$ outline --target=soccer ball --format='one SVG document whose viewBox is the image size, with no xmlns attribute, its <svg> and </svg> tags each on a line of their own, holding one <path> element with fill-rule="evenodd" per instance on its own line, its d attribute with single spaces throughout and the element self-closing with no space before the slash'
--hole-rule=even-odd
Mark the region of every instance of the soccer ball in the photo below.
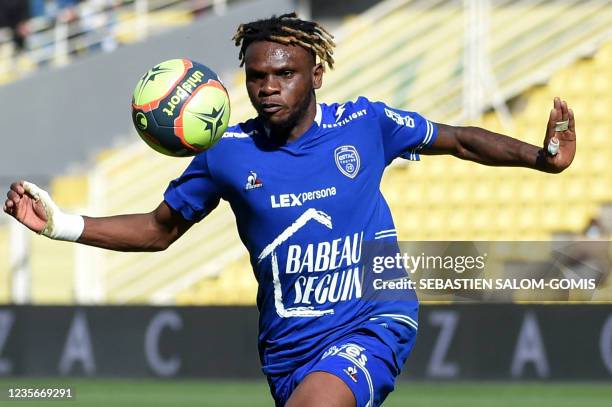
<svg viewBox="0 0 612 407">
<path fill-rule="evenodd" d="M 216 73 L 207 67 L 189 59 L 172 59 L 160 63 L 143 75 L 135 88 L 132 101 L 132 120 L 139 135 L 150 147 L 159 152 L 171 156 L 180 157 L 193 156 L 211 147 L 223 134 L 228 126 L 230 114 L 230 105 L 228 93 Z"/>
</svg>

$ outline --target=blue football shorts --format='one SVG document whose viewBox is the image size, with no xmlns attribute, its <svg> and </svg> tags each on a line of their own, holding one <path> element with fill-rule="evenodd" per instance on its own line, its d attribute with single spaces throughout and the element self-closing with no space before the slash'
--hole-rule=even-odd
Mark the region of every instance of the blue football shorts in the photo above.
<svg viewBox="0 0 612 407">
<path fill-rule="evenodd" d="M 277 407 L 284 406 L 295 389 L 308 374 L 315 372 L 326 372 L 334 375 L 342 380 L 351 390 L 355 397 L 357 407 L 379 407 L 394 388 L 395 380 L 406 360 L 397 360 L 390 347 L 370 331 L 363 329 L 359 329 L 341 338 L 308 363 L 285 375 L 268 375 L 268 382 Z M 416 339 L 416 331 L 409 333 L 410 340 L 402 345 L 411 349 Z M 406 358 L 410 352 L 406 352 Z"/>
</svg>

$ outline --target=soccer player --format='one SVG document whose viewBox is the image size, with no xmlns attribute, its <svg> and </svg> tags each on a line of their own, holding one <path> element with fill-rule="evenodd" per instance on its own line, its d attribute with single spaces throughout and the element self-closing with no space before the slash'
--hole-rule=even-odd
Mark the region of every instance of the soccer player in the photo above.
<svg viewBox="0 0 612 407">
<path fill-rule="evenodd" d="M 388 207 L 378 187 L 384 170 L 397 156 L 418 161 L 420 154 L 450 154 L 459 158 L 495 166 L 520 166 L 558 174 L 572 163 L 576 147 L 573 113 L 564 101 L 555 98 L 544 137 L 543 148 L 479 128 L 436 124 L 413 112 L 399 110 L 361 97 L 350 103 L 317 104 L 314 90 L 321 88 L 324 66 L 333 67 L 331 36 L 320 25 L 288 14 L 241 25 L 234 38 L 246 73 L 246 88 L 258 117 L 232 127 L 214 147 L 195 157 L 180 177 L 170 183 L 158 208 L 148 213 L 96 218 L 64 214 L 51 200 L 48 194 L 29 182 L 12 183 L 3 209 L 35 232 L 54 238 L 120 251 L 163 251 L 215 208 L 221 199 L 228 200 L 236 217 L 240 237 L 250 254 L 250 260 L 259 285 L 256 302 L 260 311 L 259 342 L 260 359 L 276 404 L 289 407 L 360 406 L 379 406 L 394 387 L 394 383 L 413 346 L 418 328 L 418 303 L 411 289 L 388 295 L 369 286 L 369 276 L 362 276 L 364 242 L 397 242 L 397 233 Z M 549 143 L 559 146 L 549 151 Z"/>
</svg>

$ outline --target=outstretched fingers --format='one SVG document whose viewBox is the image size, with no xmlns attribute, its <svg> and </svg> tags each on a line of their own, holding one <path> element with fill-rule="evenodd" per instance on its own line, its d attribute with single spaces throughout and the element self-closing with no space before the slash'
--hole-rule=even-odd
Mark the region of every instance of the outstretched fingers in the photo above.
<svg viewBox="0 0 612 407">
<path fill-rule="evenodd" d="M 563 101 L 561 105 L 562 113 L 562 120 L 567 122 L 567 129 L 560 131 L 556 132 L 556 137 L 564 141 L 575 141 L 575 125 L 574 114 L 572 110 L 568 106 L 566 101 Z"/>
<path fill-rule="evenodd" d="M 556 111 L 554 107 L 550 111 L 548 124 L 549 132 L 554 131 L 555 124 L 557 120 L 556 115 Z"/>
<path fill-rule="evenodd" d="M 566 101 L 561 101 L 560 105 L 561 113 L 561 120 L 559 121 L 565 121 L 569 120 L 569 115 L 567 103 Z"/>
<path fill-rule="evenodd" d="M 563 120 L 562 104 L 561 100 L 558 96 L 553 99 L 553 107 L 550 112 L 548 124 L 548 138 L 554 137 L 555 131 L 556 123 Z"/>
<path fill-rule="evenodd" d="M 553 107 L 555 111 L 555 119 L 556 121 L 560 121 L 562 117 L 562 111 L 561 100 L 558 96 L 554 98 Z"/>
</svg>

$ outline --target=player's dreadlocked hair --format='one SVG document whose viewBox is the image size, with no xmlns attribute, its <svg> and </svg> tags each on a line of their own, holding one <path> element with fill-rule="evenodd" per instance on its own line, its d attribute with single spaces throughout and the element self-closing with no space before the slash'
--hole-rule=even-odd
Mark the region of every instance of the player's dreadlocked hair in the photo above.
<svg viewBox="0 0 612 407">
<path fill-rule="evenodd" d="M 240 67 L 244 65 L 245 52 L 248 46 L 255 41 L 266 40 L 276 42 L 287 45 L 299 45 L 310 51 L 333 69 L 334 60 L 332 55 L 335 45 L 332 35 L 316 22 L 307 21 L 299 19 L 295 12 L 281 15 L 240 25 L 232 40 L 235 41 L 235 45 L 240 47 L 239 58 L 241 62 Z"/>
</svg>

